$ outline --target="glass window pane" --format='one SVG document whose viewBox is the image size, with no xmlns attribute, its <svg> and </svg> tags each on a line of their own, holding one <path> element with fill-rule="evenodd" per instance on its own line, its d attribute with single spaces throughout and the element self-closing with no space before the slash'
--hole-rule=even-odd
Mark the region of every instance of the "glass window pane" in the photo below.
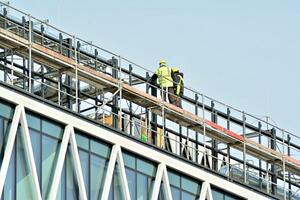
<svg viewBox="0 0 300 200">
<path fill-rule="evenodd" d="M 91 152 L 92 152 L 101 156 L 106 157 L 104 158 L 109 158 L 110 154 L 110 147 L 106 144 L 94 141 L 95 140 L 91 140 Z"/>
<path fill-rule="evenodd" d="M 135 157 L 129 154 L 123 152 L 122 156 L 123 154 L 123 157 L 125 166 L 129 167 L 133 169 L 137 168 L 135 166 L 135 159 L 136 161 Z"/>
<path fill-rule="evenodd" d="M 147 200 L 147 192 L 148 194 L 147 187 L 147 176 L 143 175 L 139 173 L 137 173 L 137 200 Z"/>
<path fill-rule="evenodd" d="M 155 176 L 156 171 L 156 167 L 150 162 L 145 161 L 140 159 L 137 159 L 137 170 L 146 174 L 150 176 Z"/>
<path fill-rule="evenodd" d="M 51 177 L 52 177 L 54 173 L 54 169 L 56 165 L 56 160 L 58 155 L 59 147 L 58 140 L 43 135 L 42 138 L 42 189 L 43 199 L 46 199 L 47 192 L 50 187 L 50 184 L 52 180 Z"/>
<path fill-rule="evenodd" d="M 13 200 L 15 199 L 16 189 L 14 184 L 15 176 L 16 176 L 15 171 L 15 160 L 16 146 L 14 146 L 12 153 L 8 170 L 4 186 L 3 196 L 3 200 Z"/>
<path fill-rule="evenodd" d="M 25 153 L 25 149 L 23 146 L 24 143 L 23 138 L 21 134 L 20 128 L 18 129 L 17 138 L 17 177 L 16 181 L 17 191 L 16 197 L 17 195 L 17 199 L 35 199 L 33 181 L 32 182 L 32 177 L 30 173 L 29 166 L 27 160 L 27 156 Z"/>
<path fill-rule="evenodd" d="M 199 192 L 199 187 L 200 185 L 195 181 L 188 178 L 182 177 L 182 188 L 185 190 L 190 192 L 194 194 L 198 194 Z"/>
<path fill-rule="evenodd" d="M 196 196 L 186 192 L 182 191 L 182 200 L 196 200 L 197 199 Z"/>
<path fill-rule="evenodd" d="M 132 170 L 128 168 L 125 168 L 127 178 L 129 189 L 130 195 L 132 200 L 136 199 L 136 175 L 135 171 Z"/>
<path fill-rule="evenodd" d="M 83 136 L 84 135 L 79 134 L 75 134 L 77 145 L 79 147 L 84 149 L 89 150 L 89 140 L 88 138 Z"/>
<path fill-rule="evenodd" d="M 92 200 L 96 200 L 101 199 L 102 190 L 103 188 L 104 178 L 106 173 L 107 167 L 107 160 L 104 159 L 95 155 L 91 154 L 90 157 L 91 175 L 90 179 L 91 183 L 90 182 L 91 187 L 90 191 L 91 195 L 90 197 Z"/>
<path fill-rule="evenodd" d="M 64 131 L 62 126 L 59 124 L 55 122 L 48 120 L 44 120 L 46 119 L 42 120 L 42 132 L 48 134 L 57 138 L 62 138 L 63 132 Z"/>
<path fill-rule="evenodd" d="M 4 133 L 3 120 L 4 119 L 0 118 L 0 155 L 2 155 L 0 156 L 4 155 Z M 0 162 L 0 167 L 2 163 L 2 157 L 1 157 Z"/>
<path fill-rule="evenodd" d="M 115 165 L 114 174 L 114 180 L 113 184 L 114 190 L 114 200 L 122 200 L 126 198 L 123 195 L 123 188 L 121 184 L 121 180 L 119 168 L 118 164 Z"/>
<path fill-rule="evenodd" d="M 173 199 L 174 200 L 180 200 L 180 190 L 176 188 L 172 187 L 171 186 L 171 191 Z"/>
<path fill-rule="evenodd" d="M 37 171 L 37 173 L 39 181 L 41 180 L 41 148 L 41 134 L 38 132 L 31 129 L 30 130 L 30 135 L 32 147 L 34 149 L 33 153 L 34 155 L 35 163 Z"/>
<path fill-rule="evenodd" d="M 224 196 L 223 193 L 219 192 L 219 191 L 212 188 L 212 193 L 213 199 L 218 199 L 223 200 Z"/>
<path fill-rule="evenodd" d="M 175 173 L 168 171 L 168 175 L 170 184 L 176 186 L 180 188 L 180 176 Z"/>
<path fill-rule="evenodd" d="M 72 158 L 71 147 L 69 146 L 67 151 L 66 166 L 67 180 L 66 188 L 67 200 L 74 200 L 78 199 L 78 194 L 79 196 L 77 181 L 75 172 L 74 167 L 73 159 Z"/>
<path fill-rule="evenodd" d="M 85 186 L 87 192 L 87 196 L 89 200 L 89 191 L 88 193 L 89 189 L 89 154 L 87 152 L 80 150 L 79 149 L 79 154 L 81 167 L 83 175 Z"/>
<path fill-rule="evenodd" d="M 29 127 L 37 130 L 41 130 L 41 119 L 37 116 L 33 114 L 29 113 L 26 113 L 26 116 L 28 124 Z"/>
<path fill-rule="evenodd" d="M 8 103 L 1 102 L 0 105 L 0 116 L 5 117 L 3 118 L 11 119 L 13 117 L 14 111 L 14 110 L 11 105 L 7 104 Z"/>
</svg>

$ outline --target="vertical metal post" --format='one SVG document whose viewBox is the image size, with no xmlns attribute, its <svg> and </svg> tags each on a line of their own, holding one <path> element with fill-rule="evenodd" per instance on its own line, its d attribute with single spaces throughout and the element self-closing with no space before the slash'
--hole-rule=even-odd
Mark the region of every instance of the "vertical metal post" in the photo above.
<svg viewBox="0 0 300 200">
<path fill-rule="evenodd" d="M 119 125 L 120 127 L 118 128 L 122 129 L 122 86 L 123 88 L 122 79 L 122 60 L 120 55 L 119 57 L 119 63 L 118 67 L 119 71 L 119 89 L 120 87 L 119 96 Z"/>
<path fill-rule="evenodd" d="M 195 132 L 196 136 L 196 153 L 195 151 L 196 155 L 195 153 L 196 160 L 195 160 L 197 164 L 198 162 L 199 153 L 198 150 L 199 152 L 198 145 L 199 147 L 198 141 L 199 143 L 198 138 L 198 132 Z M 198 116 L 198 98 L 199 100 L 198 94 L 195 93 L 195 115 Z"/>
<path fill-rule="evenodd" d="M 12 49 L 11 52 L 11 83 L 13 86 L 14 82 L 14 77 L 13 79 L 14 75 L 14 53 Z"/>
<path fill-rule="evenodd" d="M 61 73 L 59 73 L 58 84 L 58 105 L 61 105 L 61 88 L 62 80 Z"/>
<path fill-rule="evenodd" d="M 247 175 L 246 160 L 246 129 L 245 125 L 246 123 L 246 119 L 245 112 L 243 112 L 243 170 L 244 182 L 246 185 L 247 181 Z"/>
<path fill-rule="evenodd" d="M 133 121 L 132 121 L 133 119 L 132 114 L 133 116 L 132 107 L 132 103 L 133 102 L 129 101 L 129 110 L 130 114 L 129 118 L 130 122 L 130 135 L 133 135 L 132 129 L 133 125 Z M 131 87 L 132 83 L 132 66 L 133 65 L 129 64 L 129 84 Z"/>
<path fill-rule="evenodd" d="M 228 178 L 229 180 L 230 174 L 230 168 L 231 170 L 230 165 L 230 144 L 227 144 L 227 164 Z M 227 130 L 230 130 L 230 110 L 231 109 L 227 108 Z"/>
<path fill-rule="evenodd" d="M 75 45 L 74 49 L 75 53 L 74 51 L 75 65 L 75 111 L 78 112 L 80 111 L 78 96 L 79 89 L 78 85 L 79 87 L 78 72 L 78 66 L 79 58 L 78 53 L 80 50 L 80 46 L 81 46 L 79 41 L 77 41 L 76 36 L 73 37 L 74 41 L 74 45 Z"/>
<path fill-rule="evenodd" d="M 216 171 L 218 170 L 218 142 L 216 140 L 212 139 L 212 169 Z M 216 112 L 214 108 L 214 103 L 215 102 L 211 101 L 211 110 L 212 108 L 211 117 L 211 121 L 215 123 L 217 123 L 217 116 Z"/>
<path fill-rule="evenodd" d="M 266 162 L 266 170 L 267 174 L 266 174 L 267 188 L 267 193 L 270 193 L 270 189 L 269 176 L 269 164 L 270 163 Z"/>
<path fill-rule="evenodd" d="M 155 113 L 151 112 L 151 122 L 152 126 L 151 126 L 152 128 L 151 129 L 153 130 L 151 136 L 152 134 L 152 138 L 153 144 L 157 144 L 157 115 Z M 151 86 L 151 95 L 155 97 L 157 97 L 157 88 L 152 85 Z"/>
<path fill-rule="evenodd" d="M 206 126 L 205 119 L 206 121 L 205 116 L 205 105 L 204 96 L 205 95 L 201 94 L 202 98 L 202 110 L 203 126 L 203 145 L 204 149 L 203 154 L 203 159 L 204 167 L 206 167 L 206 162 L 207 164 L 206 157 Z"/>
<path fill-rule="evenodd" d="M 285 159 L 283 156 L 282 160 L 283 168 L 283 182 L 284 196 L 284 200 L 286 200 L 286 181 L 285 170 L 286 172 L 285 167 Z"/>
<path fill-rule="evenodd" d="M 118 128 L 118 116 L 117 118 L 118 114 L 118 96 L 116 93 L 114 97 L 113 98 L 113 102 L 112 100 L 113 105 L 112 108 L 113 126 L 114 128 Z M 118 68 L 118 62 L 116 58 L 114 57 L 112 57 L 112 77 L 116 79 L 118 78 L 118 71 L 117 66 Z"/>
<path fill-rule="evenodd" d="M 262 185 L 263 187 L 262 182 L 263 182 L 262 177 L 262 162 L 260 158 L 259 161 L 259 176 L 260 178 L 259 183 L 260 189 L 262 189 Z M 259 132 L 258 141 L 259 139 L 259 144 L 261 144 L 261 131 L 262 125 L 260 121 L 258 123 Z"/>
<path fill-rule="evenodd" d="M 29 85 L 28 89 L 31 94 L 32 90 L 32 22 L 31 15 L 28 15 L 29 19 L 29 40 L 28 38 L 29 44 L 29 57 L 28 62 L 29 78 Z"/>
<path fill-rule="evenodd" d="M 288 192 L 289 196 L 288 194 L 288 199 L 291 200 L 291 193 L 292 195 L 291 190 L 291 174 L 292 173 L 288 172 L 288 182 L 289 194 Z M 287 139 L 288 145 L 287 150 L 288 152 L 288 156 L 290 156 L 290 142 L 291 138 L 289 134 L 288 133 Z"/>
<path fill-rule="evenodd" d="M 271 173 L 272 173 L 271 177 L 272 187 L 271 185 L 272 193 L 272 194 L 276 195 L 277 185 L 277 178 L 275 164 L 271 164 Z M 271 131 L 271 149 L 275 150 L 276 152 L 276 129 L 272 128 Z"/>
<path fill-rule="evenodd" d="M 161 105 L 162 113 L 162 134 L 163 140 L 162 138 L 163 144 L 163 148 L 164 150 L 166 146 L 165 142 L 166 144 L 165 133 L 165 113 L 164 104 Z"/>
<path fill-rule="evenodd" d="M 95 62 L 94 66 L 95 64 L 95 69 L 97 72 L 97 68 L 98 56 L 98 51 L 96 48 L 94 51 L 94 56 Z"/>
</svg>

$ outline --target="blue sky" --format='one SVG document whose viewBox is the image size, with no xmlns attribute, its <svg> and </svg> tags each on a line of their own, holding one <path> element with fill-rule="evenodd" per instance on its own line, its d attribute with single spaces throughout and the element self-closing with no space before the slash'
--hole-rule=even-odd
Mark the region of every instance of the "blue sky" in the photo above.
<svg viewBox="0 0 300 200">
<path fill-rule="evenodd" d="M 49 19 L 51 24 L 100 46 L 132 60 L 153 70 L 157 67 L 157 63 L 160 58 L 164 58 L 172 66 L 177 66 L 185 73 L 185 83 L 201 92 L 216 99 L 239 109 L 258 116 L 269 116 L 280 126 L 300 136 L 299 118 L 300 106 L 299 78 L 300 74 L 300 0 L 253 0 L 249 1 L 235 0 L 189 0 L 185 1 L 157 0 L 145 1 L 137 0 L 123 1 L 111 0 L 107 1 L 97 0 L 76 1 L 72 0 L 12 0 L 10 4 L 41 19 Z"/>
</svg>

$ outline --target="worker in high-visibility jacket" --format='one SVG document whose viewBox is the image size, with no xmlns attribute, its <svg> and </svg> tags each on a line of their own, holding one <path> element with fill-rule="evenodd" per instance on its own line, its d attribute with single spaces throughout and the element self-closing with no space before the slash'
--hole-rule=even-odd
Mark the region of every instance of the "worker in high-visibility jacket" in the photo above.
<svg viewBox="0 0 300 200">
<path fill-rule="evenodd" d="M 171 71 L 171 74 L 174 85 L 174 93 L 176 97 L 175 96 L 175 101 L 174 105 L 178 106 L 178 107 L 182 108 L 182 100 L 181 100 L 183 96 L 184 86 L 183 72 L 179 72 L 178 68 L 174 67 L 173 67 Z"/>
<path fill-rule="evenodd" d="M 175 99 L 172 76 L 171 74 L 171 70 L 167 65 L 167 64 L 165 60 L 160 60 L 159 64 L 159 68 L 156 71 L 151 78 L 150 83 L 154 85 L 157 85 L 157 80 L 159 85 L 159 86 L 161 89 L 161 96 L 164 101 L 168 101 L 166 97 L 168 92 L 168 98 L 170 103 L 173 104 L 175 103 Z"/>
</svg>

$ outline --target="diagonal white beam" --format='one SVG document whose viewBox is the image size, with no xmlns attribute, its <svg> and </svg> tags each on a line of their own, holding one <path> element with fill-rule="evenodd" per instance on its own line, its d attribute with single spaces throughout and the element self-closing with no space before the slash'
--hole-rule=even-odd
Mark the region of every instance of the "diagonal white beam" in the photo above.
<svg viewBox="0 0 300 200">
<path fill-rule="evenodd" d="M 122 189 L 123 193 L 123 197 L 124 196 L 126 200 L 130 200 L 131 199 L 129 191 L 128 183 L 126 174 L 125 169 L 123 158 L 120 146 L 118 144 L 117 148 L 118 148 L 117 158 L 119 169 L 121 181 L 121 185 L 123 190 Z"/>
<path fill-rule="evenodd" d="M 0 198 L 2 195 L 3 189 L 7 173 L 12 152 L 16 135 L 20 118 L 22 111 L 23 106 L 19 105 L 17 106 L 16 106 L 10 129 L 8 136 L 8 139 L 6 145 L 1 167 L 0 172 Z"/>
<path fill-rule="evenodd" d="M 205 183 L 204 181 L 201 188 L 199 200 L 213 200 L 212 193 L 210 185 L 206 180 Z"/>
<path fill-rule="evenodd" d="M 77 145 L 74 130 L 72 126 L 71 131 L 70 139 L 72 155 L 75 171 L 78 183 L 80 194 L 81 199 L 86 200 L 87 200 L 87 197 L 85 185 L 81 167 L 79 155 Z"/>
<path fill-rule="evenodd" d="M 164 166 L 163 175 L 162 180 L 163 178 L 163 183 L 164 189 L 166 193 L 167 200 L 172 200 L 172 195 L 170 186 L 169 181 L 167 170 L 166 166 Z"/>
<path fill-rule="evenodd" d="M 69 125 L 68 124 L 65 128 L 61 145 L 57 161 L 51 186 L 49 194 L 49 200 L 55 200 L 57 195 L 57 192 L 60 180 L 61 174 L 63 167 L 64 162 L 66 155 L 67 149 L 72 127 Z"/>
<path fill-rule="evenodd" d="M 101 199 L 103 200 L 107 200 L 109 195 L 110 188 L 112 180 L 114 169 L 117 157 L 118 151 L 118 145 L 114 145 L 112 149 L 110 158 L 106 174 L 104 183 L 102 196 Z"/>
<path fill-rule="evenodd" d="M 157 200 L 158 198 L 159 193 L 160 189 L 160 185 L 161 185 L 162 178 L 164 171 L 165 164 L 162 163 L 158 165 L 158 170 L 157 168 L 156 176 L 154 184 L 153 189 L 151 200 Z"/>
<path fill-rule="evenodd" d="M 24 142 L 25 150 L 28 160 L 30 171 L 31 174 L 33 179 L 35 193 L 35 197 L 39 200 L 41 200 L 42 199 L 39 182 L 38 179 L 36 167 L 32 147 L 27 121 L 24 107 L 22 107 L 21 118 L 21 124 Z"/>
</svg>

